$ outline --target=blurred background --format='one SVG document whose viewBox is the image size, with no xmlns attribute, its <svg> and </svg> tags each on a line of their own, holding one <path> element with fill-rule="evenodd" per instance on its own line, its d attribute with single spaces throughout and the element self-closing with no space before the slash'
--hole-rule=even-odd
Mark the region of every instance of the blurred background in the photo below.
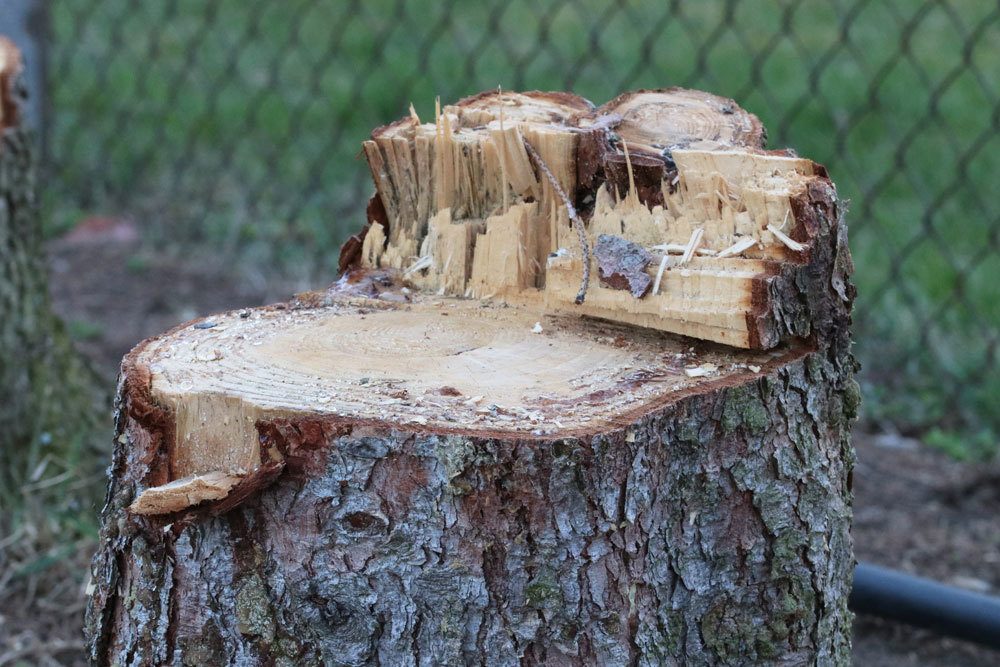
<svg viewBox="0 0 1000 667">
<path fill-rule="evenodd" d="M 194 315 L 286 297 L 296 290 L 322 287 L 334 280 L 340 243 L 364 223 L 364 204 L 372 188 L 359 148 L 371 129 L 403 115 L 412 101 L 421 118 L 432 116 L 435 95 L 446 102 L 498 85 L 508 89 L 571 90 L 599 104 L 628 88 L 689 86 L 731 97 L 763 119 L 771 147 L 789 147 L 826 165 L 846 201 L 858 291 L 854 318 L 865 415 L 858 431 L 858 554 L 989 593 L 1000 587 L 1000 533 L 989 509 L 1000 499 L 1000 3 L 991 0 L 0 0 L 0 32 L 14 36 L 27 56 L 53 303 L 110 391 L 118 359 L 138 340 Z M 61 589 L 33 574 L 84 562 L 95 534 L 93 509 L 109 447 L 36 454 L 73 462 L 68 477 L 43 488 L 60 488 L 62 509 L 47 531 L 56 535 L 72 523 L 73 547 L 60 551 L 34 528 L 14 540 L 0 536 L 0 591 L 79 612 L 80 569 Z M 869 623 L 860 644 L 873 652 L 865 664 L 908 664 L 937 650 L 950 657 L 940 664 L 977 664 L 982 654 Z M 11 545 L 35 530 L 35 547 L 12 556 Z M 73 660 L 72 635 L 65 653 L 36 653 L 56 663 Z M 19 625 L 21 649 L 39 638 Z"/>
</svg>

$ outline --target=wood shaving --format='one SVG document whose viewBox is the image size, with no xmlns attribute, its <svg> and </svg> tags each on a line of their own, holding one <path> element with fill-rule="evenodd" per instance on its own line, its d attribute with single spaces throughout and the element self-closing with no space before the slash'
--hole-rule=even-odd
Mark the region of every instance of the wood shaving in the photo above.
<svg viewBox="0 0 1000 667">
<path fill-rule="evenodd" d="M 679 244 L 669 243 L 667 244 L 660 244 L 652 246 L 648 249 L 655 251 L 663 252 L 669 254 L 683 254 L 687 248 L 687 244 Z M 696 251 L 696 254 L 702 256 L 716 256 L 716 251 L 706 248 L 699 247 Z"/>
<path fill-rule="evenodd" d="M 789 237 L 779 229 L 768 223 L 766 229 L 772 233 L 777 239 L 791 250 L 796 252 L 800 252 L 806 249 L 807 246 L 799 242 L 794 240 Z"/>
<path fill-rule="evenodd" d="M 424 269 L 431 267 L 433 263 L 433 256 L 428 255 L 421 257 L 404 272 L 404 276 L 407 276 Z"/>
<path fill-rule="evenodd" d="M 689 262 L 702 242 L 704 234 L 704 229 L 698 228 L 693 231 L 684 253 L 679 261 L 678 266 L 684 265 Z"/>
<path fill-rule="evenodd" d="M 705 363 L 698 366 L 685 368 L 685 374 L 689 377 L 703 377 L 717 372 L 718 368 L 717 364 Z"/>
<path fill-rule="evenodd" d="M 653 295 L 658 295 L 660 286 L 663 275 L 667 267 L 669 256 L 664 254 L 659 265 L 652 290 Z"/>
<path fill-rule="evenodd" d="M 149 488 L 142 492 L 129 508 L 133 514 L 144 515 L 154 515 L 176 512 L 210 500 L 219 500 L 226 497 L 230 491 L 244 476 L 215 471 L 199 475 L 189 476 L 160 486 Z"/>
<path fill-rule="evenodd" d="M 747 236 L 740 239 L 730 246 L 717 254 L 717 258 L 724 258 L 739 255 L 748 250 L 758 243 L 755 238 Z"/>
</svg>

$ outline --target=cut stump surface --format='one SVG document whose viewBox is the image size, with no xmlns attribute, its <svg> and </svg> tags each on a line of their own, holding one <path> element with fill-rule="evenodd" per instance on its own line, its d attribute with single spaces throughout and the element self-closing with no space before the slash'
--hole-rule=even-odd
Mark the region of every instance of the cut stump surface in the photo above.
<svg viewBox="0 0 1000 667">
<path fill-rule="evenodd" d="M 309 417 L 394 423 L 439 432 L 531 438 L 579 437 L 626 425 L 638 414 L 709 388 L 749 382 L 776 364 L 803 356 L 809 349 L 801 345 L 775 351 L 734 354 L 731 349 L 609 323 L 565 316 L 543 317 L 510 306 L 416 295 L 399 303 L 350 299 L 340 302 L 326 294 L 332 305 L 315 307 L 296 306 L 226 313 L 191 323 L 145 343 L 129 356 L 126 365 L 147 378 L 150 399 L 171 411 L 175 429 L 169 462 L 171 479 L 215 471 L 244 473 L 258 465 L 261 455 L 255 432 L 258 421 Z"/>
</svg>

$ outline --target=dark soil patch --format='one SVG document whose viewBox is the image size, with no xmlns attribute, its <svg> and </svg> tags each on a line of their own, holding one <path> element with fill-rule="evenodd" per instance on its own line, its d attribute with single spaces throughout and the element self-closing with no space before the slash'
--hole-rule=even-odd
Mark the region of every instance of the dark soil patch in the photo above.
<svg viewBox="0 0 1000 667">
<path fill-rule="evenodd" d="M 913 440 L 856 434 L 858 464 L 855 473 L 855 511 L 853 532 L 857 558 L 990 595 L 1000 595 L 1000 521 L 997 510 L 1000 505 L 1000 464 L 960 463 Z M 859 665 L 916 665 L 955 666 L 1000 664 L 1000 654 L 967 643 L 943 639 L 927 632 L 860 616 L 855 625 L 855 662 Z"/>
</svg>

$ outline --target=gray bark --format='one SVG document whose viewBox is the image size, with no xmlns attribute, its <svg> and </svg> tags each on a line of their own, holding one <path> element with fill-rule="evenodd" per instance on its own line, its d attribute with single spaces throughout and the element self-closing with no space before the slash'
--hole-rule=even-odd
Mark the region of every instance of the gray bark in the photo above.
<svg viewBox="0 0 1000 667">
<path fill-rule="evenodd" d="M 851 447 L 847 430 L 857 405 L 857 389 L 843 383 L 842 370 L 815 353 L 751 384 L 684 401 L 643 418 L 630 427 L 584 440 L 524 441 L 442 436 L 346 424 L 278 422 L 262 427 L 262 435 L 285 451 L 289 467 L 275 484 L 223 516 L 144 523 L 123 515 L 135 492 L 134 476 L 148 465 L 151 434 L 122 407 L 113 486 L 89 621 L 95 662 L 115 664 L 513 665 L 518 664 L 848 664 L 849 654 L 847 597 L 853 563 L 849 531 Z"/>
</svg>

